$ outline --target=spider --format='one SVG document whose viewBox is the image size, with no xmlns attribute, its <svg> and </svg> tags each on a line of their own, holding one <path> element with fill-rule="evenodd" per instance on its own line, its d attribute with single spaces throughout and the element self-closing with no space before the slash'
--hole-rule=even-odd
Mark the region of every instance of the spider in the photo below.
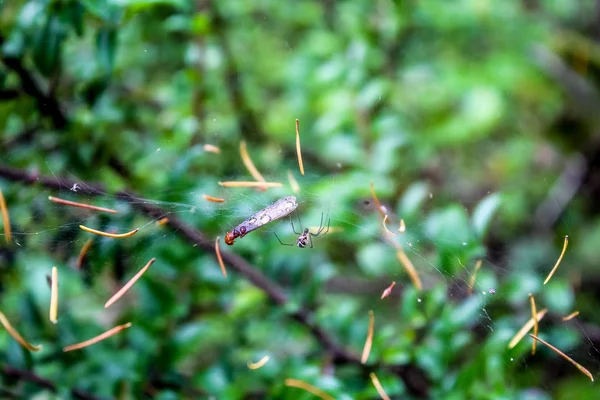
<svg viewBox="0 0 600 400">
<path fill-rule="evenodd" d="M 326 230 L 324 224 L 324 214 L 322 213 L 321 217 L 321 221 L 318 229 L 316 233 L 311 233 L 307 227 L 301 232 L 296 232 L 294 224 L 290 215 L 290 222 L 292 226 L 293 230 L 295 234 L 300 235 L 297 240 L 295 244 L 291 244 L 283 243 L 276 233 L 274 233 L 280 244 L 286 246 L 292 246 L 296 245 L 301 248 L 305 248 L 308 244 L 313 249 L 312 237 L 316 237 L 327 234 L 329 230 L 330 226 L 330 217 L 328 220 L 328 224 Z M 300 226 L 302 225 L 298 214 L 298 219 Z"/>
</svg>

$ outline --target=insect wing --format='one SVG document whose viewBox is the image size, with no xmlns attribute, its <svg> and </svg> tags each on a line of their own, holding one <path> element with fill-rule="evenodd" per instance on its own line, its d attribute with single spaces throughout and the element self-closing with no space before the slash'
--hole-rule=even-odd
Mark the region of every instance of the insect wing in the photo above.
<svg viewBox="0 0 600 400">
<path fill-rule="evenodd" d="M 270 205 L 254 214 L 235 228 L 241 230 L 242 227 L 246 229 L 244 235 L 272 221 L 279 219 L 288 215 L 295 210 L 298 206 L 295 196 L 287 196 L 276 201 Z"/>
</svg>

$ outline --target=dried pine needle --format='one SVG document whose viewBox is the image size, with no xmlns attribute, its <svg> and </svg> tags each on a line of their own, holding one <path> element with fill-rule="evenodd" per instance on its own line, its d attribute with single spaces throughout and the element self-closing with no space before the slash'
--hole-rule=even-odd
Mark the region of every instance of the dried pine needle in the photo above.
<svg viewBox="0 0 600 400">
<path fill-rule="evenodd" d="M 475 265 L 473 273 L 470 278 L 468 289 L 468 291 L 467 291 L 469 295 L 472 294 L 474 284 L 475 284 L 477 274 L 482 264 L 482 260 L 477 260 L 475 264 Z"/>
<path fill-rule="evenodd" d="M 549 274 L 544 282 L 544 285 L 547 284 L 552 277 L 556 271 L 562 260 L 568 246 L 568 235 L 565 236 L 565 237 L 562 251 L 555 265 Z"/>
<path fill-rule="evenodd" d="M 334 398 L 323 391 L 301 380 L 289 378 L 284 381 L 285 386 L 299 388 L 304 390 L 324 400 L 334 400 Z"/>
<path fill-rule="evenodd" d="M 372 381 L 372 382 L 381 398 L 384 400 L 390 400 L 390 398 L 386 393 L 383 388 L 375 373 L 370 373 L 370 377 Z"/>
<path fill-rule="evenodd" d="M 276 182 L 267 182 L 245 181 L 226 181 L 224 182 L 218 182 L 219 185 L 225 187 L 283 187 L 282 183 Z"/>
<path fill-rule="evenodd" d="M 296 132 L 296 144 L 297 154 L 299 169 L 302 175 L 304 175 L 304 169 L 302 157 L 300 141 L 299 126 L 299 121 L 297 118 L 295 122 Z"/>
<path fill-rule="evenodd" d="M 214 145 L 210 144 L 205 144 L 203 147 L 206 152 L 210 152 L 218 154 L 220 153 L 220 148 Z"/>
<path fill-rule="evenodd" d="M 2 312 L 0 312 L 0 322 L 12 337 L 22 346 L 27 349 L 31 351 L 38 351 L 42 349 L 41 345 L 36 346 L 29 343 L 15 330 Z"/>
<path fill-rule="evenodd" d="M 368 332 L 367 337 L 365 342 L 361 359 L 361 363 L 364 364 L 366 363 L 370 353 L 372 345 L 374 329 L 374 314 L 372 310 L 370 310 L 369 313 L 369 321 Z"/>
<path fill-rule="evenodd" d="M 420 278 L 414 266 L 406 254 L 403 249 L 398 248 L 396 253 L 398 260 L 402 263 L 406 270 L 413 284 L 418 290 L 422 290 L 422 283 Z"/>
<path fill-rule="evenodd" d="M 534 331 L 534 335 L 537 336 L 538 334 L 538 322 L 536 308 L 535 301 L 533 296 L 530 292 L 529 297 L 531 306 L 532 318 L 534 322 L 534 328 L 533 326 Z M 536 341 L 534 340 L 532 344 L 532 355 L 535 355 L 536 347 Z"/>
<path fill-rule="evenodd" d="M 254 369 L 252 370 L 258 369 L 262 367 L 269 361 L 270 357 L 267 355 L 265 355 L 262 359 L 255 363 L 249 362 L 247 363 L 249 369 Z"/>
<path fill-rule="evenodd" d="M 588 377 L 589 377 L 592 382 L 594 381 L 593 376 L 589 371 L 571 358 L 561 351 L 547 342 L 532 334 L 530 334 L 531 337 L 545 345 L 554 351 L 565 359 L 571 363 L 584 374 Z"/>
<path fill-rule="evenodd" d="M 578 316 L 579 315 L 579 311 L 576 311 L 564 317 L 563 316 L 562 321 L 568 321 Z"/>
<path fill-rule="evenodd" d="M 119 212 L 116 210 L 102 207 L 76 202 L 71 201 L 58 198 L 49 195 L 48 199 L 55 203 L 67 205 L 82 208 L 115 214 Z"/>
<path fill-rule="evenodd" d="M 52 323 L 57 324 L 58 302 L 58 274 L 57 269 L 54 265 L 52 268 L 51 283 L 51 293 L 49 313 L 49 319 Z"/>
<path fill-rule="evenodd" d="M 80 270 L 83 264 L 83 261 L 89 250 L 89 249 L 93 243 L 93 239 L 89 239 L 84 245 L 81 250 L 78 257 L 76 266 Z"/>
<path fill-rule="evenodd" d="M 225 202 L 225 199 L 211 196 L 204 194 L 203 193 L 203 198 L 208 201 L 217 203 L 221 203 Z"/>
<path fill-rule="evenodd" d="M 394 280 L 391 285 L 383 291 L 381 298 L 382 299 L 389 296 L 391 293 L 393 288 L 396 284 L 396 282 Z"/>
<path fill-rule="evenodd" d="M 215 250 L 218 262 L 220 266 L 221 270 L 222 273 L 225 278 L 227 278 L 227 272 L 221 255 L 220 248 L 220 236 L 217 236 L 215 243 Z"/>
<path fill-rule="evenodd" d="M 387 213 L 384 217 L 382 222 L 385 232 L 393 236 L 397 236 L 395 234 L 388 229 L 386 224 L 388 219 L 388 216 Z"/>
<path fill-rule="evenodd" d="M 403 219 L 402 220 L 401 218 L 400 223 L 398 230 L 399 233 L 404 233 L 406 229 L 405 223 Z"/>
<path fill-rule="evenodd" d="M 300 191 L 300 187 L 297 181 L 294 176 L 290 170 L 288 170 L 287 173 L 288 181 L 293 192 L 294 193 L 299 193 Z"/>
<path fill-rule="evenodd" d="M 104 308 L 108 308 L 124 295 L 136 282 L 157 259 L 153 258 L 148 261 L 148 263 L 135 275 L 116 293 L 106 302 Z"/>
<path fill-rule="evenodd" d="M 523 326 L 515 335 L 508 344 L 508 348 L 511 349 L 515 347 L 520 341 L 534 326 L 535 322 L 533 318 L 530 318 Z M 536 315 L 538 323 L 543 319 L 548 310 L 546 309 L 542 309 Z"/>
<path fill-rule="evenodd" d="M 115 327 L 93 338 L 86 341 L 64 347 L 62 352 L 67 352 L 87 347 L 114 335 L 119 332 L 130 327 L 132 325 L 130 321 L 128 323 L 121 325 Z"/>
<path fill-rule="evenodd" d="M 136 228 L 135 230 L 125 233 L 121 234 L 115 234 L 101 231 L 89 228 L 82 225 L 79 225 L 80 229 L 84 230 L 84 231 L 102 236 L 113 238 L 124 238 L 132 236 L 138 232 L 140 228 Z"/>
<path fill-rule="evenodd" d="M 4 228 L 4 234 L 6 243 L 10 243 L 12 235 L 11 232 L 10 221 L 8 212 L 4 196 L 1 189 L 0 190 L 0 214 L 1 212 Z"/>
<path fill-rule="evenodd" d="M 245 166 L 249 172 L 256 181 L 264 182 L 265 180 L 261 173 L 257 169 L 254 164 L 248 153 L 246 143 L 245 141 L 240 141 L 240 155 Z"/>
<path fill-rule="evenodd" d="M 383 218 L 386 215 L 384 209 L 379 200 L 376 194 L 373 181 L 372 183 L 371 181 L 370 186 L 372 197 L 376 205 L 378 211 L 381 215 Z"/>
</svg>

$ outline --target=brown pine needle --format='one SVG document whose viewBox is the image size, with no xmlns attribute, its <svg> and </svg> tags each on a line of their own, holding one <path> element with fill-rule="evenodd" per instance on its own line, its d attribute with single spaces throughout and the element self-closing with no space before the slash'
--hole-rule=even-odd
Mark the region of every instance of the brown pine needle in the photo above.
<svg viewBox="0 0 600 400">
<path fill-rule="evenodd" d="M 219 185 L 225 187 L 283 187 L 282 183 L 276 182 L 267 182 L 245 181 L 227 181 L 225 182 L 218 182 Z"/>
<path fill-rule="evenodd" d="M 86 341 L 64 347 L 62 352 L 67 352 L 71 351 L 76 350 L 90 346 L 111 336 L 112 336 L 121 331 L 128 328 L 132 325 L 130 321 L 128 323 L 121 325 L 115 327 L 93 338 Z"/>
<path fill-rule="evenodd" d="M 381 298 L 382 299 L 389 296 L 391 293 L 393 288 L 396 284 L 396 282 L 394 280 L 391 285 L 383 291 Z"/>
<path fill-rule="evenodd" d="M 218 262 L 220 266 L 221 270 L 222 273 L 225 278 L 227 278 L 227 272 L 221 255 L 220 248 L 220 236 L 217 236 L 215 243 L 215 250 Z"/>
<path fill-rule="evenodd" d="M 578 316 L 579 315 L 579 311 L 576 311 L 562 318 L 563 321 L 568 321 Z"/>
<path fill-rule="evenodd" d="M 561 351 L 547 342 L 532 334 L 530 334 L 531 337 L 536 340 L 547 346 L 565 359 L 571 363 L 584 374 L 588 377 L 589 377 L 592 382 L 594 381 L 593 375 L 585 368 L 571 358 Z"/>
<path fill-rule="evenodd" d="M 564 243 L 562 251 L 555 265 L 549 274 L 544 282 L 544 285 L 547 284 L 552 277 L 556 271 L 562 260 L 568 246 L 568 235 L 566 235 L 564 241 Z"/>
<path fill-rule="evenodd" d="M 31 351 L 38 351 L 42 349 L 42 345 L 35 346 L 26 341 L 12 326 L 5 316 L 1 311 L 0 313 L 0 322 L 12 337 L 22 346 L 27 349 Z"/>
<path fill-rule="evenodd" d="M 473 273 L 470 278 L 468 289 L 468 291 L 467 291 L 469 295 L 472 294 L 474 284 L 475 284 L 477 274 L 482 264 L 482 260 L 477 260 L 475 264 L 475 265 Z"/>
<path fill-rule="evenodd" d="M 383 388 L 375 373 L 370 373 L 370 377 L 372 381 L 372 382 L 381 398 L 384 400 L 390 400 L 390 398 L 386 393 Z"/>
<path fill-rule="evenodd" d="M 262 367 L 269 361 L 270 357 L 267 355 L 265 355 L 262 359 L 255 363 L 249 362 L 247 363 L 249 369 L 258 369 Z"/>
<path fill-rule="evenodd" d="M 49 319 L 52 323 L 57 324 L 58 302 L 58 274 L 57 269 L 54 265 L 52 268 L 51 283 L 51 295 L 49 313 Z"/>
<path fill-rule="evenodd" d="M 210 152 L 218 154 L 220 153 L 220 148 L 214 145 L 209 144 L 205 144 L 203 147 L 206 152 Z"/>
<path fill-rule="evenodd" d="M 370 184 L 371 192 L 373 199 L 376 205 L 378 211 L 381 215 L 384 218 L 386 214 L 385 213 L 381 204 L 376 194 L 373 181 Z"/>
<path fill-rule="evenodd" d="M 370 310 L 369 313 L 369 321 L 368 332 L 367 337 L 365 342 L 361 359 L 361 363 L 364 364 L 366 363 L 369 356 L 372 345 L 374 329 L 374 314 L 372 310 Z"/>
<path fill-rule="evenodd" d="M 140 228 L 136 228 L 135 230 L 125 233 L 121 234 L 115 234 L 101 231 L 89 228 L 82 225 L 79 225 L 80 229 L 81 229 L 87 232 L 107 237 L 114 238 L 124 238 L 132 236 L 138 232 Z"/>
<path fill-rule="evenodd" d="M 538 334 L 538 323 L 536 307 L 534 298 L 532 294 L 530 292 L 529 297 L 531 306 L 532 318 L 534 322 L 534 335 L 537 336 Z M 535 355 L 536 347 L 536 341 L 534 340 L 532 344 L 532 355 Z"/>
<path fill-rule="evenodd" d="M 414 266 L 406 254 L 403 249 L 398 248 L 396 253 L 398 260 L 402 263 L 406 270 L 413 284 L 418 290 L 422 290 L 422 283 L 420 278 Z"/>
<path fill-rule="evenodd" d="M 116 293 L 106 302 L 104 308 L 108 308 L 124 295 L 136 282 L 157 259 L 153 258 L 148 261 L 148 263 L 135 275 Z"/>
<path fill-rule="evenodd" d="M 334 400 L 334 398 L 323 391 L 301 380 L 289 378 L 284 381 L 285 386 L 299 388 L 304 390 L 324 400 Z"/>
<path fill-rule="evenodd" d="M 383 227 L 386 233 L 387 233 L 393 236 L 397 236 L 395 234 L 388 229 L 386 224 L 388 219 L 388 215 L 386 214 L 383 219 Z"/>
<path fill-rule="evenodd" d="M 299 126 L 299 121 L 297 118 L 295 122 L 296 130 L 296 144 L 297 154 L 299 169 L 302 175 L 304 175 L 304 169 L 302 157 L 300 141 Z"/>
<path fill-rule="evenodd" d="M 401 218 L 399 227 L 398 232 L 400 233 L 404 233 L 406 229 L 405 223 L 403 219 L 402 220 Z"/>
<path fill-rule="evenodd" d="M 84 259 L 87 254 L 89 250 L 89 249 L 93 243 L 93 239 L 89 239 L 84 245 L 81 250 L 78 257 L 76 265 L 78 269 L 81 269 Z"/>
<path fill-rule="evenodd" d="M 12 235 L 11 234 L 10 220 L 4 196 L 0 188 L 0 214 L 1 212 L 4 228 L 4 234 L 6 243 L 10 243 Z"/>
<path fill-rule="evenodd" d="M 225 199 L 211 196 L 204 194 L 203 193 L 203 198 L 208 201 L 217 203 L 221 203 L 225 202 Z"/>
<path fill-rule="evenodd" d="M 265 180 L 261 173 L 257 169 L 254 164 L 247 151 L 246 142 L 241 140 L 240 145 L 240 155 L 244 164 L 248 171 L 256 181 L 264 182 Z"/>
<path fill-rule="evenodd" d="M 55 203 L 67 205 L 82 208 L 98 211 L 116 214 L 118 211 L 116 210 L 102 207 L 75 202 L 58 198 L 49 195 L 48 199 L 53 202 Z"/>
<path fill-rule="evenodd" d="M 293 192 L 294 193 L 299 193 L 300 191 L 300 187 L 297 181 L 290 170 L 288 170 L 287 173 L 288 181 Z"/>
<path fill-rule="evenodd" d="M 515 347 L 521 340 L 534 326 L 535 322 L 533 318 L 530 318 L 523 326 L 515 335 L 508 344 L 508 348 L 511 349 Z M 548 310 L 546 309 L 542 309 L 536 314 L 538 323 L 543 319 Z"/>
<path fill-rule="evenodd" d="M 160 226 L 167 224 L 169 220 L 167 217 L 164 217 L 160 219 L 156 223 Z"/>
</svg>

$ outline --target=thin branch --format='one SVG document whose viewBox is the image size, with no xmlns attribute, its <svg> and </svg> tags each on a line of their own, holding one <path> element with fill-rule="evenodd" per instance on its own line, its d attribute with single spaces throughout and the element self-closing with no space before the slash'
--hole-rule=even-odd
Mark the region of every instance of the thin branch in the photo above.
<svg viewBox="0 0 600 400">
<path fill-rule="evenodd" d="M 128 203 L 135 209 L 152 219 L 159 220 L 168 215 L 168 220 L 165 224 L 186 241 L 216 257 L 214 240 L 208 240 L 202 232 L 186 224 L 174 215 L 126 190 L 122 190 L 115 193 L 117 198 Z M 100 196 L 107 194 L 103 185 L 83 182 L 62 178 L 43 176 L 6 166 L 0 164 L 0 176 L 10 180 L 30 184 L 38 184 L 47 188 L 59 190 L 72 187 L 77 183 L 79 195 Z M 301 307 L 290 316 L 308 329 L 312 335 L 331 356 L 334 364 L 353 364 L 367 372 L 366 368 L 373 367 L 372 365 L 365 366 L 361 365 L 359 356 L 346 350 L 335 342 L 329 335 L 314 322 L 312 314 L 308 309 Z M 224 262 L 258 288 L 265 292 L 274 303 L 280 306 L 287 305 L 288 297 L 283 289 L 240 256 L 230 252 L 221 253 Z M 424 372 L 412 365 L 404 366 L 392 366 L 383 364 L 376 367 L 388 369 L 401 377 L 410 392 L 414 395 L 422 397 L 427 396 L 428 386 Z"/>
</svg>

